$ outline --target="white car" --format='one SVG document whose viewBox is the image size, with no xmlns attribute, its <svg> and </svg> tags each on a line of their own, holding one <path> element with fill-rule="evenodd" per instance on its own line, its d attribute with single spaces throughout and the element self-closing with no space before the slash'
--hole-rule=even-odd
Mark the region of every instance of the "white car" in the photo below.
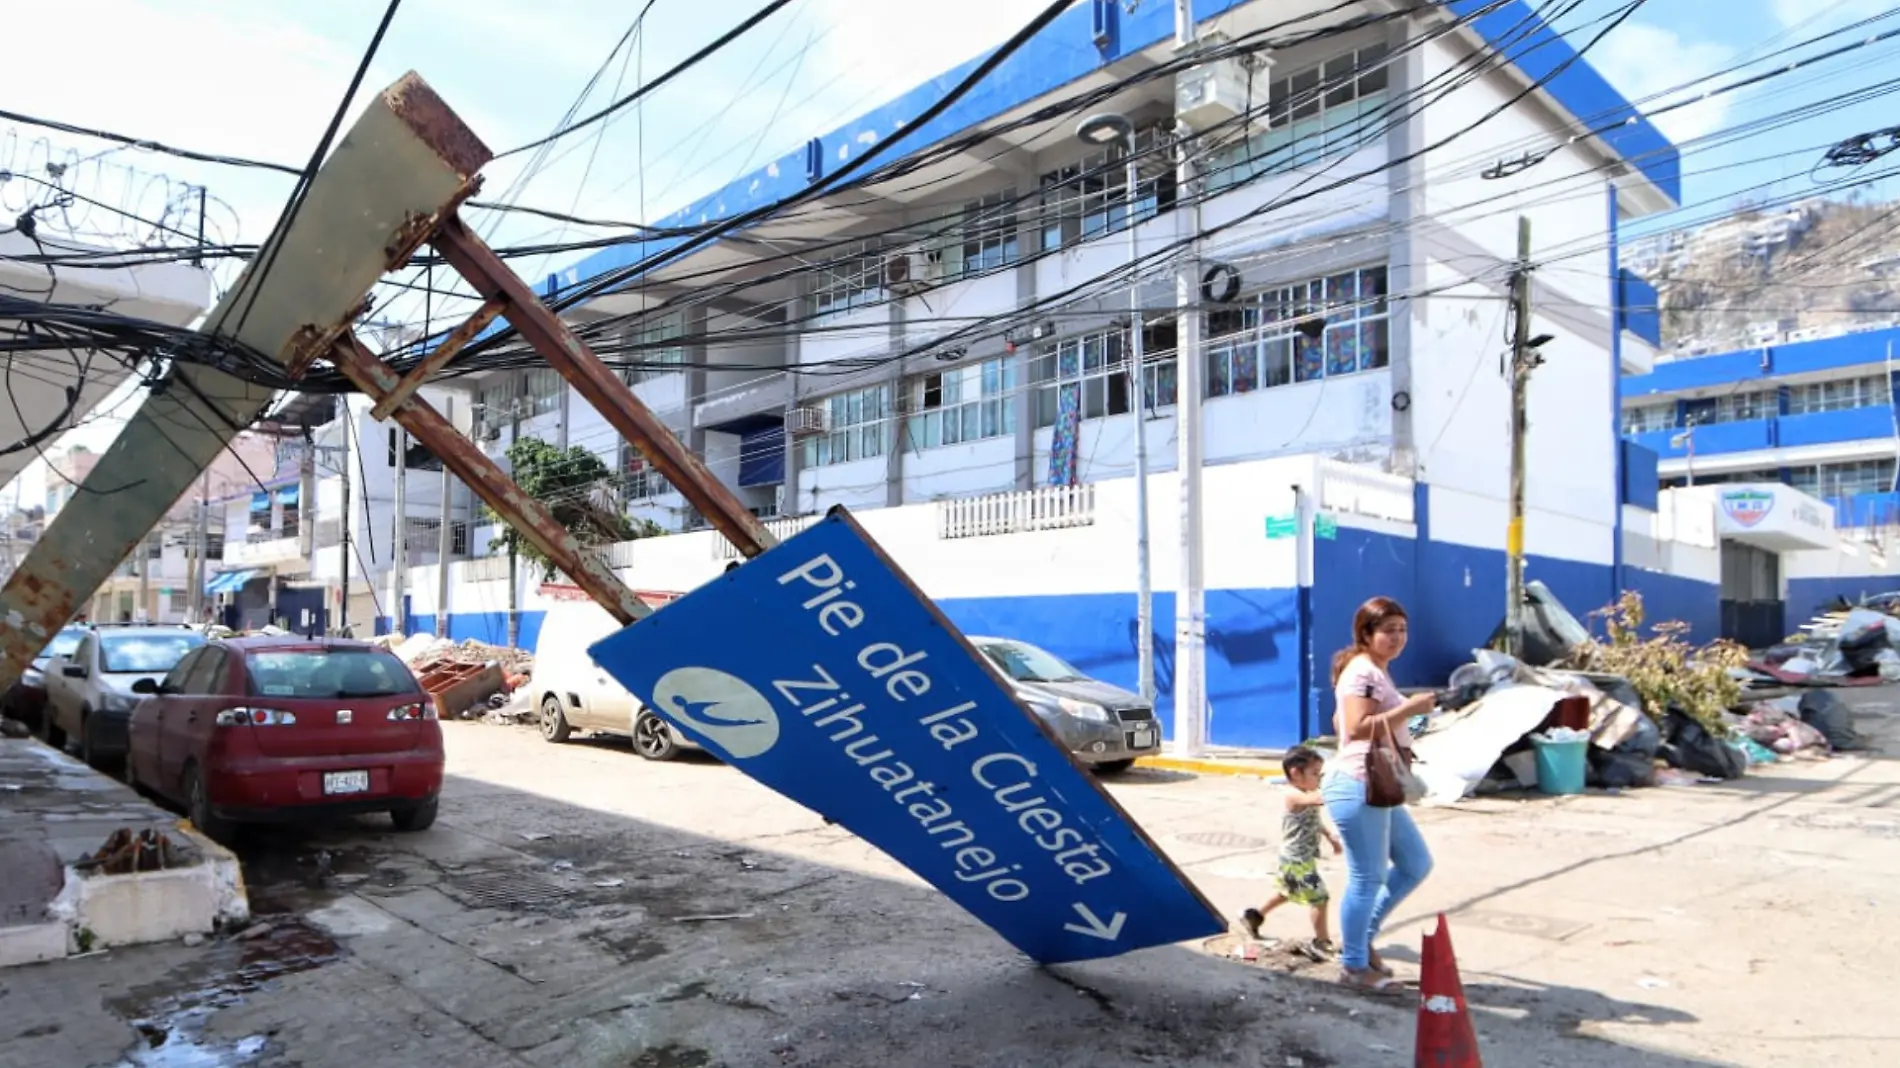
<svg viewBox="0 0 1900 1068">
<path fill-rule="evenodd" d="M 132 690 L 141 679 L 160 680 L 189 652 L 205 643 L 204 634 L 186 625 L 92 624 L 69 656 L 50 658 L 45 673 L 47 697 L 42 727 L 47 743 L 62 749 L 75 739 L 81 756 L 93 767 L 105 767 L 123 758 L 127 748 L 127 726 L 133 709 L 142 698 Z"/>
<path fill-rule="evenodd" d="M 547 742 L 563 742 L 576 730 L 630 737 L 636 753 L 649 760 L 671 760 L 682 750 L 699 747 L 643 705 L 588 657 L 587 648 L 622 628 L 605 609 L 590 601 L 557 603 L 548 610 L 537 638 L 531 688 L 537 702 L 540 729 Z"/>
</svg>

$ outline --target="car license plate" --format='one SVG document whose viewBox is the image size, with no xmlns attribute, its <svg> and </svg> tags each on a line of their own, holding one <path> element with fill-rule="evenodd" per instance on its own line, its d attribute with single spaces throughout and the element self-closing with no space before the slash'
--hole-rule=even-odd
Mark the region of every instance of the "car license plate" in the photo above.
<svg viewBox="0 0 1900 1068">
<path fill-rule="evenodd" d="M 1144 727 L 1130 732 L 1129 747 L 1138 749 L 1152 747 L 1155 743 L 1155 735 L 1152 727 Z"/>
<path fill-rule="evenodd" d="M 365 770 L 358 771 L 328 772 L 323 774 L 323 791 L 326 795 L 351 794 L 367 792 L 371 786 L 369 772 Z"/>
</svg>

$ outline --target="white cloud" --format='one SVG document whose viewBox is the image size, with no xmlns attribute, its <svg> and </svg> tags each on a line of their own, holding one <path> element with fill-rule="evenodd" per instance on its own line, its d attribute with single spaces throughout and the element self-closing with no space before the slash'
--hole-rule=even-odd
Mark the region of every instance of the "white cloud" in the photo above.
<svg viewBox="0 0 1900 1068">
<path fill-rule="evenodd" d="M 1652 100 L 1648 98 L 1705 77 L 1732 62 L 1732 50 L 1715 42 L 1691 40 L 1672 30 L 1645 23 L 1630 22 L 1612 31 L 1590 55 L 1596 66 L 1626 98 L 1646 112 L 1693 98 L 1697 90 L 1677 92 Z M 1679 145 L 1721 129 L 1729 109 L 1729 98 L 1713 97 L 1654 116 L 1655 125 Z"/>
<path fill-rule="evenodd" d="M 1770 0 L 1770 9 L 1777 22 L 1784 27 L 1802 26 L 1805 31 L 1819 32 L 1882 12 L 1891 6 L 1882 0 L 1838 0 L 1832 3 L 1824 3 L 1819 0 Z"/>
</svg>

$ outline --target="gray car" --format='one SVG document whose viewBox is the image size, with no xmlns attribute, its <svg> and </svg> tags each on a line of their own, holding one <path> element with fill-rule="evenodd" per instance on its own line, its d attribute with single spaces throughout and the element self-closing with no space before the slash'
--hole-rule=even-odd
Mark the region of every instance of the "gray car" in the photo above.
<svg viewBox="0 0 1900 1068">
<path fill-rule="evenodd" d="M 1139 757 L 1160 752 L 1160 731 L 1151 706 L 1137 694 L 1087 676 L 1052 653 L 1029 643 L 1007 638 L 971 637 L 970 641 L 1010 679 L 1022 700 L 1047 723 L 1079 760 L 1103 772 L 1121 772 L 1132 766 Z"/>
</svg>

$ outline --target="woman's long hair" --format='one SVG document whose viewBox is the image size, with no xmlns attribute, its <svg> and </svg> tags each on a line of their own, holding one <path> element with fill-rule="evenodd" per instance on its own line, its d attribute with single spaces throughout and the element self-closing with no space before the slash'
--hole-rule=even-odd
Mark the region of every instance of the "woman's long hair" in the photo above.
<svg viewBox="0 0 1900 1068">
<path fill-rule="evenodd" d="M 1406 611 L 1396 600 L 1382 596 L 1376 596 L 1364 602 L 1355 612 L 1352 627 L 1353 644 L 1334 653 L 1331 666 L 1331 683 L 1336 686 L 1346 667 L 1355 656 L 1370 652 L 1372 635 L 1386 622 L 1393 619 L 1408 619 Z"/>
</svg>

